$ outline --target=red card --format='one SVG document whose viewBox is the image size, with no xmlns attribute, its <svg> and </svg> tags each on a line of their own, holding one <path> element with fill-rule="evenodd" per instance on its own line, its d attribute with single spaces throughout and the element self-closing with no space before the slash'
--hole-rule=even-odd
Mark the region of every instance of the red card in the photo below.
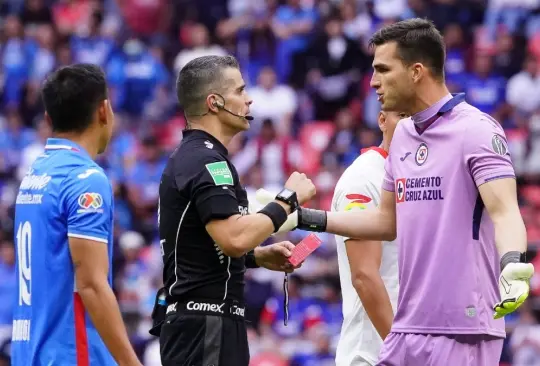
<svg viewBox="0 0 540 366">
<path fill-rule="evenodd" d="M 320 246 L 322 242 L 316 234 L 312 233 L 295 246 L 292 252 L 292 256 L 288 258 L 290 263 L 295 266 L 299 265 L 303 261 L 314 251 Z"/>
</svg>

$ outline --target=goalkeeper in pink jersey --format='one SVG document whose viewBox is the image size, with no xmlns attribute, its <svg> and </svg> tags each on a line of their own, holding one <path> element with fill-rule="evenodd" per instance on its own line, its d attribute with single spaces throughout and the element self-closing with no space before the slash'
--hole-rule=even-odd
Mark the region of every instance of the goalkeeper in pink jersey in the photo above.
<svg viewBox="0 0 540 366">
<path fill-rule="evenodd" d="M 444 74 L 445 50 L 442 36 L 431 22 L 421 19 L 409 19 L 384 27 L 374 34 L 370 42 L 375 51 L 371 86 L 376 89 L 383 110 L 404 112 L 411 116 L 398 124 L 386 160 L 381 203 L 378 209 L 355 212 L 327 212 L 302 208 L 293 214 L 280 230 L 285 231 L 297 228 L 314 231 L 325 231 L 343 236 L 367 240 L 398 240 L 399 295 L 396 314 L 389 336 L 385 338 L 377 366 L 487 366 L 498 365 L 505 335 L 504 315 L 516 310 L 529 295 L 529 280 L 535 268 L 524 260 L 527 244 L 526 230 L 518 207 L 515 176 L 504 132 L 494 119 L 466 102 L 464 94 L 452 95 L 446 88 Z"/>
</svg>

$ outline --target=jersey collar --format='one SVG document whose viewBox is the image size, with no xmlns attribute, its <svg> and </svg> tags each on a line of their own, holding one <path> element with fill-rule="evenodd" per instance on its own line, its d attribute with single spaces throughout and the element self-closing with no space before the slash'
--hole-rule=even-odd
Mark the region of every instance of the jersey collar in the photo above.
<svg viewBox="0 0 540 366">
<path fill-rule="evenodd" d="M 228 155 L 228 151 L 226 147 L 217 139 L 212 135 L 203 130 L 195 129 L 188 129 L 183 131 L 183 138 L 187 140 L 192 140 L 203 139 L 208 141 L 213 144 L 215 149 L 224 155 Z"/>
<path fill-rule="evenodd" d="M 72 151 L 83 154 L 89 158 L 91 158 L 87 151 L 79 145 L 72 141 L 68 139 L 60 138 L 48 138 L 45 147 L 45 151 L 63 150 L 67 150 Z"/>
<path fill-rule="evenodd" d="M 382 148 L 378 146 L 373 146 L 371 147 L 362 149 L 361 152 L 361 154 L 365 153 L 371 150 L 378 152 L 385 160 L 388 156 L 388 152 Z"/>
<path fill-rule="evenodd" d="M 446 113 L 450 111 L 459 104 L 465 101 L 465 93 L 460 93 L 456 94 L 452 94 L 452 98 L 442 105 L 436 113 L 429 119 L 424 123 L 421 128 L 416 124 L 413 124 L 418 134 L 420 135 L 428 129 L 434 122 L 438 120 L 438 118 L 442 116 Z"/>
</svg>

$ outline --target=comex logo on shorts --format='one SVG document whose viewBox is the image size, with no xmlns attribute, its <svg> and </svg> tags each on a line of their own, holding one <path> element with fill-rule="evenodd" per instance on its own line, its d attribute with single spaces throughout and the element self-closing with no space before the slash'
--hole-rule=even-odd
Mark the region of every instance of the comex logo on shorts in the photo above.
<svg viewBox="0 0 540 366">
<path fill-rule="evenodd" d="M 224 306 L 227 305 L 224 303 L 220 304 L 202 303 L 193 301 L 189 301 L 186 305 L 186 310 L 191 311 L 209 312 L 214 313 L 221 314 L 225 314 Z M 245 315 L 245 309 L 236 305 L 232 305 L 230 309 L 230 314 L 242 317 L 246 316 Z M 171 312 L 176 311 L 176 303 L 168 306 L 167 313 Z"/>
<path fill-rule="evenodd" d="M 199 303 L 192 301 L 191 301 L 187 303 L 186 309 L 188 310 L 201 311 L 205 311 L 217 313 L 222 314 L 224 313 L 223 309 L 222 309 L 225 304 L 224 303 L 220 304 Z"/>
</svg>

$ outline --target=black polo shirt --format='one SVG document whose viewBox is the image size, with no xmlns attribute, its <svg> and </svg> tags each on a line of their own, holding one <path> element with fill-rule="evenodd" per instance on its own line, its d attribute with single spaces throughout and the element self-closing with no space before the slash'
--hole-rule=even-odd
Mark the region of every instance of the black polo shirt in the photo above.
<svg viewBox="0 0 540 366">
<path fill-rule="evenodd" d="M 247 193 L 240 184 L 237 171 L 228 158 L 228 152 L 224 145 L 211 135 L 201 130 L 186 130 L 182 141 L 170 157 L 161 179 L 159 194 L 159 206 L 158 219 L 160 240 L 164 264 L 163 280 L 166 290 L 168 303 L 193 299 L 232 300 L 243 301 L 244 286 L 245 256 L 238 258 L 227 257 L 206 231 L 205 225 L 213 219 L 225 219 L 233 215 L 248 213 L 248 204 Z"/>
</svg>

